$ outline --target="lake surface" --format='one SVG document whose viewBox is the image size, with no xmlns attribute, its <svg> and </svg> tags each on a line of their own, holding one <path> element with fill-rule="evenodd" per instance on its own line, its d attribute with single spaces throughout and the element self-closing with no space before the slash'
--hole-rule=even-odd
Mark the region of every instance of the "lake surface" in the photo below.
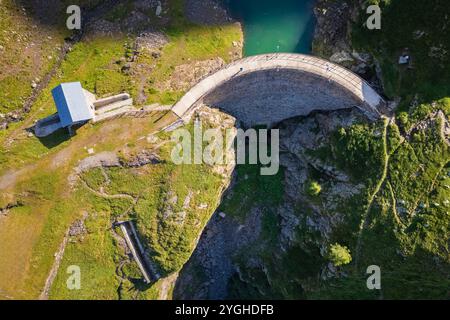
<svg viewBox="0 0 450 320">
<path fill-rule="evenodd" d="M 311 49 L 315 25 L 315 19 L 313 11 L 315 0 L 223 0 L 233 16 L 243 22 L 245 38 L 244 55 L 249 56 L 258 54 L 280 52 L 303 53 L 310 53 Z"/>
</svg>

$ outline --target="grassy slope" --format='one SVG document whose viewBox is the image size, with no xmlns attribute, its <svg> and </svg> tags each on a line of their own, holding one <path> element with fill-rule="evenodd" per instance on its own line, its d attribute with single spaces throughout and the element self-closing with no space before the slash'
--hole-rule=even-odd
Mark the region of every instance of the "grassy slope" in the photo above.
<svg viewBox="0 0 450 320">
<path fill-rule="evenodd" d="M 148 103 L 160 102 L 164 104 L 172 104 L 182 97 L 185 92 L 171 91 L 160 92 L 151 85 L 159 81 L 167 80 L 173 72 L 175 66 L 185 64 L 197 60 L 204 60 L 213 58 L 218 56 L 229 62 L 231 58 L 229 54 L 231 49 L 229 44 L 234 41 L 238 40 L 242 37 L 240 29 L 234 25 L 203 27 L 188 24 L 178 29 L 178 27 L 168 28 L 167 33 L 171 41 L 163 50 L 163 54 L 160 60 L 157 61 L 155 70 L 153 71 L 148 80 Z"/>
<path fill-rule="evenodd" d="M 43 286 L 44 281 L 53 262 L 53 254 L 57 249 L 68 226 L 87 209 L 99 208 L 98 219 L 88 220 L 89 238 L 79 252 L 72 244 L 68 246 L 68 258 L 85 257 L 90 266 L 100 261 L 99 270 L 93 269 L 94 274 L 102 274 L 101 278 L 113 274 L 113 256 L 117 253 L 111 244 L 111 239 L 105 231 L 116 205 L 111 203 L 104 203 L 82 192 L 73 194 L 68 187 L 67 176 L 78 160 L 88 155 L 83 147 L 94 147 L 97 153 L 103 150 L 116 150 L 150 133 L 163 124 L 165 120 L 154 123 L 161 115 L 139 120 L 125 119 L 94 126 L 88 125 L 69 141 L 63 131 L 42 140 L 27 136 L 23 129 L 32 125 L 33 121 L 55 112 L 49 89 L 61 82 L 79 80 L 87 88 L 100 95 L 125 90 L 136 93 L 135 82 L 132 75 L 124 75 L 116 62 L 127 53 L 127 44 L 132 43 L 133 38 L 116 37 L 112 38 L 98 38 L 77 44 L 69 54 L 48 87 L 43 90 L 31 112 L 23 122 L 11 125 L 9 129 L 0 132 L 1 151 L 0 156 L 0 173 L 3 179 L 5 172 L 17 173 L 17 180 L 0 198 L 2 206 L 18 199 L 24 206 L 11 210 L 9 216 L 0 222 L 0 239 L 7 250 L 1 250 L 0 297 L 36 298 Z M 194 27 L 177 18 L 171 28 L 171 40 L 157 64 L 154 81 L 163 81 L 177 64 L 220 56 L 227 61 L 233 42 L 241 37 L 238 27 Z M 178 233 L 166 235 L 165 241 L 158 250 L 162 269 L 169 271 L 179 268 L 181 262 L 191 250 L 190 245 L 182 245 L 179 258 L 174 252 L 175 261 L 169 261 L 165 252 L 172 236 L 182 242 L 192 238 L 197 230 L 193 228 L 182 237 Z M 84 297 L 116 297 L 116 282 L 111 282 L 105 290 L 105 295 L 88 292 Z M 103 239 L 105 252 L 91 251 L 98 239 Z M 148 225 L 143 230 L 151 238 L 156 239 L 155 228 Z M 61 290 L 62 282 L 57 282 L 55 296 L 66 296 L 70 294 Z M 201 182 L 197 177 L 199 171 L 184 175 L 187 180 Z M 175 59 L 177 44 L 187 48 L 180 56 L 179 60 Z M 173 1 L 178 4 L 177 9 L 169 10 L 170 14 L 179 14 L 181 1 Z M 141 209 L 143 217 L 149 213 L 143 199 Z M 164 103 L 162 95 L 152 97 L 153 101 Z M 167 171 L 167 181 L 177 170 Z M 207 216 L 202 216 L 199 226 L 207 221 Z M 89 288 L 96 288 L 96 281 L 93 277 L 94 282 L 89 284 Z M 153 298 L 156 291 L 149 290 L 148 295 Z M 202 39 L 198 44 L 192 40 L 198 37 Z M 205 202 L 213 201 L 206 196 Z M 23 241 L 17 241 L 18 234 Z"/>
<path fill-rule="evenodd" d="M 385 298 L 394 299 L 416 298 L 441 299 L 448 296 L 449 255 L 448 246 L 450 217 L 448 213 L 448 205 L 446 201 L 450 195 L 447 185 L 448 163 L 450 159 L 450 149 L 441 138 L 439 124 L 420 131 L 410 141 L 405 140 L 392 151 L 388 167 L 387 177 L 376 197 L 368 216 L 368 222 L 362 234 L 362 249 L 358 262 L 359 268 L 355 269 L 354 263 L 344 268 L 351 275 L 334 283 L 315 297 L 353 298 L 376 297 L 380 294 Z M 382 267 L 382 292 L 375 295 L 365 288 L 365 268 L 373 263 Z M 397 131 L 394 125 L 392 136 L 395 137 Z"/>
<path fill-rule="evenodd" d="M 23 6 L 17 5 L 17 1 L 11 0 L 3 0 L 0 5 L 0 45 L 4 47 L 0 52 L 0 65 L 5 66 L 0 73 L 0 114 L 20 109 L 33 92 L 31 85 L 32 81 L 39 79 L 38 83 L 43 80 L 46 74 L 55 66 L 66 36 L 70 36 L 70 32 L 65 26 L 66 15 L 65 10 L 69 5 L 77 4 L 84 8 L 91 8 L 98 4 L 100 0 L 80 0 L 76 1 L 66 0 L 52 0 L 51 6 L 53 10 L 60 10 L 61 14 L 48 15 L 44 18 L 39 16 L 37 4 L 30 0 L 21 2 Z"/>
<path fill-rule="evenodd" d="M 9 0 L 4 0 L 0 6 L 0 45 L 4 47 L 0 52 L 0 64 L 5 67 L 0 74 L 0 113 L 6 113 L 20 108 L 32 92 L 31 83 L 36 77 L 42 79 L 46 73 L 50 70 L 55 62 L 59 52 L 58 48 L 62 46 L 66 33 L 62 32 L 55 28 L 41 27 L 34 21 L 29 11 L 23 11 Z"/>
<path fill-rule="evenodd" d="M 447 34 L 449 7 L 446 1 L 422 1 L 384 0 L 371 2 L 381 3 L 383 11 L 383 27 L 381 31 L 366 31 L 356 26 L 353 35 L 354 44 L 357 48 L 371 52 L 381 63 L 386 94 L 392 98 L 399 96 L 403 99 L 399 111 L 402 118 L 388 127 L 387 137 L 389 157 L 385 158 L 379 128 L 363 124 L 355 125 L 349 130 L 336 132 L 336 138 L 330 144 L 316 151 L 315 155 L 336 165 L 353 177 L 355 184 L 363 182 L 366 186 L 366 191 L 350 200 L 342 203 L 336 210 L 345 215 L 345 222 L 333 233 L 330 243 L 338 242 L 346 245 L 351 249 L 354 261 L 350 265 L 340 268 L 348 275 L 337 280 L 318 282 L 315 276 L 320 265 L 324 265 L 319 253 L 310 246 L 309 252 L 295 246 L 288 252 L 275 259 L 271 255 L 274 249 L 269 245 L 263 246 L 262 255 L 267 254 L 264 259 L 272 286 L 267 287 L 267 276 L 255 269 L 240 270 L 252 281 L 253 285 L 242 287 L 242 283 L 232 281 L 232 295 L 239 297 L 261 297 L 261 291 L 272 297 L 297 298 L 373 299 L 381 297 L 389 299 L 439 299 L 448 298 L 450 265 L 448 244 L 450 226 L 448 177 L 449 147 L 441 138 L 439 120 L 426 129 L 421 128 L 405 141 L 400 135 L 436 110 L 443 110 L 448 118 L 448 103 L 450 76 L 450 58 L 448 54 L 438 58 L 429 57 L 430 47 L 442 47 L 447 51 L 450 47 L 449 38 Z M 365 268 L 371 264 L 380 265 L 382 272 L 382 292 L 371 291 L 366 288 Z M 407 46 L 414 61 L 412 70 L 397 65 L 398 57 Z M 300 226 L 297 237 L 298 243 L 309 243 L 317 236 L 307 232 Z M 361 218 L 367 214 L 360 236 L 361 251 L 357 254 L 357 237 Z M 415 30 L 426 31 L 422 39 L 414 39 Z M 409 107 L 417 93 L 419 106 Z M 387 166 L 386 174 L 381 177 L 382 166 Z M 263 243 L 269 239 L 263 236 L 258 243 Z M 372 198 L 375 186 L 381 186 Z"/>
<path fill-rule="evenodd" d="M 119 216 L 121 220 L 131 219 L 135 221 L 144 241 L 152 251 L 152 259 L 163 275 L 179 270 L 189 257 L 193 249 L 194 241 L 214 210 L 217 206 L 218 194 L 201 192 L 205 190 L 221 190 L 222 179 L 210 171 L 207 167 L 179 166 L 164 163 L 135 169 L 107 169 L 106 172 L 112 181 L 107 186 L 102 180 L 103 176 L 90 171 L 85 178 L 89 185 L 96 190 L 102 184 L 106 193 L 111 194 L 126 193 L 139 198 L 136 204 L 129 200 L 106 200 L 82 188 L 78 192 L 77 200 L 84 202 L 83 207 L 92 214 L 86 223 L 90 233 L 83 239 L 69 244 L 59 273 L 54 285 L 51 297 L 57 299 L 73 299 L 88 298 L 92 299 L 143 298 L 150 298 L 157 293 L 158 283 L 152 289 L 144 285 L 134 263 L 127 262 L 124 270 L 124 278 L 121 289 L 119 289 L 119 278 L 115 272 L 118 262 L 124 260 L 125 256 L 112 237 L 110 231 L 112 219 Z M 67 276 L 64 271 L 68 265 L 79 264 L 83 275 L 83 288 L 79 291 L 69 291 L 65 284 Z M 164 209 L 168 201 L 174 194 L 178 196 L 175 204 L 171 207 L 174 213 L 166 215 Z M 183 208 L 183 203 L 189 191 L 192 195 L 189 208 Z M 197 208 L 201 203 L 209 205 L 205 211 Z M 133 284 L 146 290 L 141 292 L 135 291 Z M 187 213 L 183 221 L 180 212 Z"/>
<path fill-rule="evenodd" d="M 383 80 L 386 93 L 390 98 L 398 96 L 403 98 L 401 109 L 406 110 L 417 93 L 421 102 L 430 103 L 435 100 L 450 96 L 450 89 L 448 85 L 450 81 L 450 38 L 448 37 L 450 9 L 446 0 L 432 0 L 428 1 L 414 0 L 371 0 L 372 3 L 379 3 L 382 9 L 382 29 L 371 31 L 359 26 L 363 24 L 362 20 L 353 31 L 353 45 L 358 49 L 369 51 L 378 59 L 383 71 Z M 407 47 L 412 60 L 412 69 L 398 65 L 398 58 Z M 433 47 L 440 48 L 439 52 L 445 54 L 434 56 L 429 54 Z M 425 33 L 420 37 L 416 36 L 418 31 Z M 365 19 L 363 14 L 361 20 Z"/>
<path fill-rule="evenodd" d="M 50 174 L 47 170 L 51 156 L 68 148 L 68 142 L 49 149 L 36 139 L 23 137 L 12 145 L 7 154 L 2 151 L 2 171 L 40 159 L 39 169 L 33 169 L 27 178 L 14 189 L 13 194 L 29 193 L 21 198 L 25 206 L 13 210 L 10 218 L 2 223 L 2 243 L 10 243 L 7 250 L 3 251 L 2 264 L 17 258 L 16 277 L 3 272 L 1 289 L 25 297 L 35 297 L 42 285 L 56 250 L 68 225 L 85 210 L 97 213 L 96 219 L 87 218 L 89 233 L 85 239 L 68 245 L 63 265 L 55 283 L 53 298 L 116 298 L 118 281 L 113 270 L 117 259 L 121 257 L 108 231 L 109 220 L 124 208 L 125 204 L 102 200 L 80 188 L 76 194 L 66 194 L 66 176 L 70 166 L 82 155 L 71 156 L 70 161 Z M 448 237 L 449 218 L 443 202 L 449 197 L 445 175 L 448 154 L 447 147 L 437 138 L 435 130 L 400 146 L 392 155 L 387 178 L 397 200 L 405 200 L 409 204 L 418 199 L 427 204 L 426 208 L 408 220 L 406 229 L 397 223 L 389 184 L 384 184 L 369 215 L 370 227 L 363 234 L 363 244 L 360 265 L 383 263 L 387 265 L 383 293 L 385 298 L 412 297 L 443 297 L 448 284 L 443 279 L 446 263 L 441 270 L 433 261 L 433 256 L 440 256 L 443 261 L 449 256 L 444 242 Z M 123 88 L 133 91 L 133 85 L 114 67 L 114 61 L 123 55 L 125 39 L 98 39 L 93 42 L 79 44 L 68 58 L 61 71 L 62 79 L 80 79 L 89 88 Z M 136 210 L 136 219 L 143 219 L 139 226 L 159 253 L 157 260 L 161 268 L 169 272 L 177 269 L 190 250 L 183 245 L 172 247 L 171 239 L 177 238 L 184 231 L 168 227 L 161 238 L 148 206 L 155 208 L 162 198 L 158 197 L 143 200 Z M 217 52 L 227 53 L 220 48 L 228 42 L 212 41 L 206 36 L 218 37 L 224 32 L 227 38 L 230 34 L 225 30 L 193 29 L 192 34 L 170 33 L 172 42 L 164 50 L 168 60 L 155 70 L 156 79 L 165 79 L 173 68 L 168 56 L 176 54 L 176 45 L 170 46 L 178 41 L 192 47 L 185 58 L 176 61 L 183 64 L 187 57 L 208 58 Z M 358 269 L 354 274 L 350 264 L 351 277 L 325 286 L 312 296 L 345 298 L 377 296 L 365 289 L 364 272 Z M 71 292 L 65 289 L 65 267 L 81 260 L 86 267 L 84 281 L 87 291 Z M 355 156 L 368 150 L 366 138 L 373 134 L 371 129 L 363 126 L 354 128 L 354 139 L 344 140 L 338 149 L 344 155 L 350 149 Z M 312 264 L 306 273 L 294 265 L 289 267 L 289 261 L 312 259 L 318 255 L 294 250 L 286 255 L 284 266 L 300 279 L 306 279 L 317 266 Z M 347 236 L 353 234 L 361 213 L 361 206 L 348 203 L 341 209 L 350 211 L 355 223 L 336 231 L 335 240 L 344 243 L 348 241 Z M 291 294 L 299 289 L 294 285 L 286 285 L 293 277 L 285 278 L 276 265 L 273 268 L 280 292 Z M 179 173 L 167 168 L 157 175 L 175 183 L 170 185 L 185 196 L 186 184 L 177 184 Z M 110 191 L 129 190 L 131 183 L 118 173 L 110 172 L 116 182 Z M 52 105 L 48 90 L 41 95 L 37 105 L 44 109 L 35 116 L 51 113 Z M 406 89 L 410 82 L 393 77 L 392 94 L 410 94 Z M 217 47 L 207 48 L 193 44 L 188 36 L 197 37 L 199 32 L 205 33 L 205 43 L 218 43 Z M 189 182 L 202 181 L 214 183 L 201 171 L 182 174 Z M 96 151 L 113 149 L 121 144 L 116 141 L 106 139 L 96 145 Z M 172 101 L 178 93 L 153 93 L 150 100 Z M 418 73 L 421 80 L 415 85 L 425 98 L 430 93 L 424 83 L 428 76 Z M 75 141 L 83 137 L 92 136 L 101 128 L 97 126 L 80 133 Z M 176 260 L 168 259 L 167 248 L 181 249 L 179 258 L 172 252 Z M 335 161 L 344 163 L 354 161 L 357 166 L 363 159 L 342 159 L 337 153 Z M 18 233 L 23 235 L 22 247 L 19 251 L 14 241 Z M 156 298 L 158 285 L 146 292 L 148 298 Z M 380 177 L 376 171 L 367 176 L 376 183 Z M 383 56 L 396 61 L 395 50 Z M 130 265 L 127 275 L 133 276 L 137 271 Z M 411 180 L 411 174 L 424 170 L 417 178 Z M 167 189 L 163 189 L 151 194 L 163 195 Z M 397 249 L 405 252 L 406 258 L 399 256 Z M 368 156 L 374 156 L 379 148 L 374 148 Z M 123 137 L 122 144 L 126 144 L 130 137 Z M 267 224 L 274 224 L 269 213 Z M 189 238 L 195 234 L 195 230 L 190 228 Z M 427 190 L 431 193 L 420 194 L 419 190 Z M 272 231 L 264 235 L 273 239 Z M 150 182 L 144 179 L 140 183 L 145 185 Z M 417 122 L 412 111 L 412 123 Z M 135 171 L 132 176 L 141 181 Z M 3 134 L 4 140 L 12 131 Z M 441 92 L 434 96 L 440 97 L 446 92 Z M 116 135 L 123 131 L 116 127 Z M 207 214 L 199 220 L 207 221 Z M 419 282 L 422 291 L 416 291 Z M 121 125 L 131 125 L 125 121 Z M 132 286 L 128 282 L 124 288 Z M 55 79 L 54 84 L 62 80 Z"/>
<path fill-rule="evenodd" d="M 72 169 L 79 160 L 87 156 L 86 147 L 94 147 L 96 152 L 107 151 L 113 151 L 122 146 L 126 146 L 130 141 L 136 141 L 143 135 L 149 134 L 159 126 L 163 125 L 164 121 L 153 124 L 160 116 L 155 114 L 155 118 L 137 119 L 122 119 L 113 123 L 107 123 L 79 131 L 76 137 L 70 139 L 70 144 L 55 154 L 51 154 L 39 160 L 36 167 L 29 168 L 25 176 L 18 178 L 17 185 L 8 191 L 8 195 L 21 202 L 23 206 L 17 209 L 13 209 L 8 217 L 1 221 L 0 228 L 0 235 L 2 242 L 9 248 L 1 252 L 0 259 L 2 263 L 1 282 L 3 290 L 16 297 L 34 298 L 42 287 L 49 269 L 53 262 L 53 254 L 57 249 L 69 224 L 85 210 L 82 206 L 83 202 L 70 191 L 67 177 L 72 173 Z M 136 131 L 127 130 L 132 126 Z M 13 262 L 16 268 L 10 268 Z M 23 286 L 27 291 L 20 291 Z M 23 233 L 25 237 L 17 236 Z"/>
<path fill-rule="evenodd" d="M 350 248 L 353 258 L 352 264 L 338 268 L 348 276 L 328 281 L 318 281 L 317 274 L 328 262 L 322 256 L 315 242 L 325 240 L 306 228 L 306 221 L 301 221 L 296 234 L 296 239 L 287 252 L 280 252 L 278 244 L 277 219 L 271 215 L 275 208 L 270 202 L 263 216 L 263 224 L 269 223 L 271 232 L 263 232 L 256 246 L 252 244 L 252 252 L 265 263 L 265 273 L 259 268 L 245 267 L 248 260 L 248 248 L 234 257 L 240 266 L 240 276 L 249 281 L 245 284 L 234 277 L 230 284 L 230 298 L 255 298 L 374 299 L 381 297 L 388 299 L 442 299 L 448 297 L 450 266 L 448 243 L 450 226 L 449 204 L 449 171 L 450 149 L 440 136 L 440 123 L 438 121 L 427 129 L 421 129 L 409 141 L 401 138 L 404 129 L 392 124 L 387 127 L 386 138 L 389 157 L 385 159 L 381 136 L 383 124 L 357 124 L 345 130 L 338 130 L 329 142 L 315 153 L 317 157 L 339 168 L 351 176 L 354 184 L 365 184 L 365 189 L 361 194 L 347 200 L 335 199 L 340 204 L 331 212 L 323 212 L 331 215 L 338 213 L 346 218 L 333 232 L 328 243 L 340 243 Z M 235 196 L 225 200 L 221 205 L 230 216 L 242 217 L 242 207 L 247 213 L 255 204 L 255 198 L 241 198 L 237 209 Z M 366 267 L 374 264 L 380 266 L 382 271 L 382 291 L 369 291 L 366 286 Z M 258 181 L 250 174 L 247 180 L 239 180 L 235 190 L 240 190 Z M 318 207 L 326 207 L 327 198 L 320 196 L 310 200 Z M 412 112 L 410 117 L 416 124 L 429 114 L 428 110 L 420 117 L 417 112 Z M 303 215 L 308 215 L 308 208 L 301 202 L 296 210 Z M 280 188 L 274 188 L 270 194 L 264 194 L 261 200 L 278 195 Z M 311 178 L 326 181 L 327 177 L 311 171 Z M 366 220 L 360 233 L 360 225 L 364 216 Z M 385 165 L 387 169 L 385 175 L 380 175 Z M 360 236 L 360 252 L 356 252 Z"/>
<path fill-rule="evenodd" d="M 257 298 L 265 291 L 266 297 L 299 298 L 372 299 L 381 297 L 389 299 L 439 299 L 448 298 L 450 266 L 448 240 L 450 236 L 448 165 L 450 158 L 449 148 L 440 135 L 439 121 L 427 129 L 421 128 L 408 140 L 404 141 L 405 132 L 437 110 L 444 110 L 448 120 L 450 71 L 450 39 L 448 35 L 450 8 L 445 0 L 422 1 L 418 0 L 373 0 L 382 6 L 382 31 L 370 31 L 360 28 L 364 15 L 354 28 L 353 43 L 357 50 L 369 51 L 377 58 L 382 68 L 385 91 L 389 98 L 402 97 L 396 123 L 389 125 L 386 138 L 389 152 L 388 163 L 383 164 L 383 148 L 379 128 L 358 124 L 349 130 L 336 132 L 336 139 L 311 154 L 329 161 L 351 175 L 356 183 L 363 183 L 367 186 L 365 191 L 349 200 L 341 203 L 336 210 L 345 216 L 345 221 L 332 235 L 330 243 L 338 242 L 350 248 L 354 261 L 349 265 L 341 268 L 348 276 L 335 280 L 318 282 L 315 275 L 326 262 L 311 243 L 318 236 L 308 232 L 301 226 L 298 231 L 297 240 L 300 244 L 309 244 L 309 251 L 305 252 L 304 245 L 295 246 L 288 252 L 274 259 L 273 254 L 276 242 L 270 245 L 272 236 L 264 236 L 257 242 L 266 243 L 258 254 L 263 257 L 271 284 L 267 286 L 267 276 L 256 269 L 240 269 L 245 278 L 251 279 L 252 285 L 244 285 L 239 281 L 231 281 L 231 296 Z M 367 290 L 365 268 L 372 264 L 380 265 L 382 272 L 382 292 Z M 411 69 L 398 65 L 397 60 L 407 47 L 413 60 Z M 356 258 L 358 231 L 362 217 L 366 215 L 366 222 L 360 236 L 360 252 Z M 447 53 L 437 57 L 430 57 L 431 47 L 441 48 Z M 415 34 L 418 30 L 426 33 L 417 40 Z M 384 165 L 388 165 L 386 175 L 380 176 Z M 381 189 L 370 199 L 377 185 Z M 243 207 L 253 205 L 244 199 Z M 411 104 L 416 96 L 419 105 Z"/>
<path fill-rule="evenodd" d="M 378 259 L 389 265 L 386 275 L 384 296 L 394 298 L 448 298 L 449 253 L 448 245 L 450 220 L 447 207 L 449 193 L 447 185 L 448 164 L 450 157 L 448 147 L 440 135 L 440 121 L 436 121 L 434 125 L 426 129 L 421 129 L 414 133 L 409 141 L 400 142 L 399 130 L 395 124 L 389 128 L 391 151 L 387 180 L 378 196 L 370 213 L 370 229 L 364 236 L 365 250 L 361 258 L 367 265 Z M 425 119 L 435 110 L 443 110 L 448 120 L 450 71 L 450 41 L 447 30 L 450 26 L 449 16 L 450 10 L 447 1 L 436 0 L 428 1 L 381 0 L 376 2 L 381 5 L 383 14 L 383 23 L 381 31 L 354 30 L 353 37 L 356 46 L 369 51 L 379 60 L 383 71 L 383 80 L 387 95 L 392 98 L 398 96 L 402 98 L 398 112 L 400 116 L 397 123 L 403 133 L 420 121 Z M 412 58 L 412 68 L 400 67 L 397 62 L 399 56 L 406 47 Z M 432 55 L 432 48 L 439 48 L 439 55 Z M 418 100 L 419 106 L 410 104 L 416 96 Z M 416 36 L 423 32 L 421 37 Z"/>
</svg>

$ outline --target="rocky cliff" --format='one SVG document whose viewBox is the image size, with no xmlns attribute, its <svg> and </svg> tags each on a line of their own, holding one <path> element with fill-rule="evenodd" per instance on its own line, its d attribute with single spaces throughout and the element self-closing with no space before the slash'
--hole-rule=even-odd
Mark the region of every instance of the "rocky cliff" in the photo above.
<svg viewBox="0 0 450 320">
<path fill-rule="evenodd" d="M 346 212 L 340 208 L 345 202 L 350 201 L 360 195 L 367 186 L 363 183 L 354 183 L 347 174 L 334 165 L 320 159 L 317 155 L 333 138 L 334 132 L 339 128 L 347 128 L 355 123 L 369 121 L 357 109 L 315 113 L 309 116 L 284 121 L 280 124 L 281 156 L 281 165 L 283 169 L 279 176 L 280 184 L 269 185 L 279 190 L 270 190 L 267 196 L 271 197 L 275 193 L 280 193 L 279 201 L 268 203 L 263 199 L 255 199 L 248 195 L 239 196 L 241 186 L 247 184 L 260 188 L 261 184 L 254 185 L 251 181 L 258 178 L 253 172 L 237 168 L 234 182 L 224 198 L 223 202 L 205 230 L 193 255 L 189 262 L 180 273 L 175 289 L 174 298 L 179 299 L 273 298 L 303 298 L 308 283 L 320 277 L 324 279 L 337 276 L 338 272 L 335 267 L 324 259 L 330 242 L 335 238 L 335 233 L 346 224 Z M 305 187 L 309 181 L 318 177 L 325 188 L 319 198 L 309 196 Z M 297 267 L 287 270 L 294 261 L 287 260 L 301 258 Z M 258 190 L 247 190 L 251 193 Z M 236 201 L 240 202 L 236 207 Z"/>
</svg>

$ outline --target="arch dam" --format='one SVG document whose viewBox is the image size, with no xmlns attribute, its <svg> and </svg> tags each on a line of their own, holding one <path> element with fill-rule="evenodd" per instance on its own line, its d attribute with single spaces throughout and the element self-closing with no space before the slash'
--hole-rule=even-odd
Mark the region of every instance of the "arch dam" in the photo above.
<svg viewBox="0 0 450 320">
<path fill-rule="evenodd" d="M 195 109 L 203 104 L 218 108 L 239 120 L 247 127 L 264 124 L 269 125 L 297 116 L 305 116 L 314 111 L 327 111 L 357 107 L 371 119 L 378 119 L 386 106 L 384 99 L 363 79 L 347 69 L 325 60 L 312 56 L 297 54 L 265 54 L 241 59 L 206 77 L 185 94 L 172 108 L 173 112 L 184 121 L 190 119 Z"/>
</svg>

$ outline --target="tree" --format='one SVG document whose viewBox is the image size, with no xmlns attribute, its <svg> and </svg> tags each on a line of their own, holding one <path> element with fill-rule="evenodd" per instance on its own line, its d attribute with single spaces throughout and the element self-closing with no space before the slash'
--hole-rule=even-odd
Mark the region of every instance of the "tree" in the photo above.
<svg viewBox="0 0 450 320">
<path fill-rule="evenodd" d="M 409 122 L 409 117 L 408 113 L 404 112 L 400 112 L 398 115 L 398 119 L 400 124 L 405 128 L 406 128 Z"/>
<path fill-rule="evenodd" d="M 331 245 L 329 251 L 328 257 L 331 262 L 336 266 L 340 266 L 348 264 L 352 261 L 352 257 L 351 256 L 350 251 L 348 248 L 337 243 Z"/>
<path fill-rule="evenodd" d="M 318 182 L 314 181 L 309 181 L 307 184 L 307 193 L 311 196 L 317 196 L 321 193 L 322 189 L 322 188 Z"/>
</svg>

